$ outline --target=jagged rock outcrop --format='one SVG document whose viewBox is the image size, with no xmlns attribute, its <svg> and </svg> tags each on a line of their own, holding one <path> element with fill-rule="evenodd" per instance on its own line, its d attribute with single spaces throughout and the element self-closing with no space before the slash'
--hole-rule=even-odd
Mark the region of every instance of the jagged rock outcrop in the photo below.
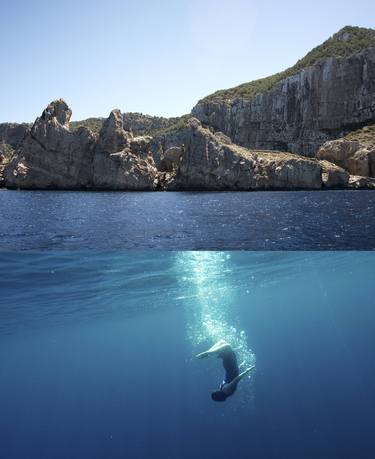
<svg viewBox="0 0 375 459">
<path fill-rule="evenodd" d="M 101 151 L 109 154 L 118 152 L 129 146 L 132 139 L 131 133 L 124 130 L 123 123 L 123 119 L 120 110 L 114 108 L 104 123 L 100 133 L 96 148 Z"/>
<path fill-rule="evenodd" d="M 375 177 L 375 144 L 372 145 L 367 143 L 365 144 L 359 141 L 353 140 L 340 139 L 332 141 L 326 142 L 319 150 L 316 156 L 317 158 L 329 161 L 347 170 L 352 176 Z"/>
<path fill-rule="evenodd" d="M 144 138 L 137 139 L 123 129 L 122 115 L 118 110 L 114 110 L 105 123 L 99 136 L 94 135 L 88 128 L 81 127 L 73 132 L 69 129 L 71 110 L 65 102 L 61 99 L 51 103 L 43 112 L 42 116 L 36 120 L 30 131 L 26 135 L 10 162 L 5 167 L 4 176 L 7 187 L 12 188 L 43 189 L 90 189 L 94 188 L 117 189 L 153 189 L 157 172 L 149 153 L 145 150 L 148 144 Z"/>
<path fill-rule="evenodd" d="M 355 128 L 375 120 L 375 46 L 346 58 L 337 58 L 333 57 L 319 60 L 312 66 L 305 68 L 275 84 L 272 88 L 249 99 L 245 97 L 237 97 L 233 99 L 212 96 L 201 101 L 194 107 L 192 114 L 202 122 L 228 135 L 236 143 L 247 148 L 289 151 L 313 157 L 321 145 L 328 140 L 339 138 Z"/>
<path fill-rule="evenodd" d="M 318 161 L 297 156 L 292 154 L 263 151 L 251 151 L 230 143 L 220 135 L 217 136 L 208 129 L 203 127 L 197 119 L 191 118 L 184 132 L 184 152 L 179 161 L 175 174 L 167 174 L 163 185 L 165 189 L 173 190 L 180 189 L 224 190 L 293 189 L 320 189 L 322 185 L 321 173 L 322 169 Z"/>
<path fill-rule="evenodd" d="M 107 120 L 104 124 L 99 136 L 95 149 L 93 160 L 93 186 L 100 189 L 127 190 L 151 190 L 156 189 L 158 182 L 158 172 L 155 166 L 150 149 L 150 145 L 152 138 L 147 136 L 134 138 L 130 132 L 125 131 L 124 127 L 122 113 L 118 110 L 113 110 Z"/>
<path fill-rule="evenodd" d="M 134 137 L 132 133 L 124 129 L 123 116 L 119 110 L 113 110 L 103 124 L 98 135 L 83 127 L 70 131 L 71 110 L 63 100 L 58 100 L 49 105 L 26 133 L 18 148 L 7 158 L 0 156 L 0 186 L 2 168 L 6 186 L 10 188 L 47 189 L 164 190 L 261 190 L 338 188 L 342 187 L 361 188 L 374 188 L 374 180 L 358 176 L 358 170 L 365 171 L 364 151 L 366 147 L 367 171 L 372 171 L 372 143 L 367 140 L 365 145 L 357 141 L 340 140 L 325 147 L 317 158 L 308 158 L 290 153 L 265 150 L 251 150 L 234 144 L 228 136 L 202 124 L 198 119 L 192 118 L 176 132 L 168 132 L 158 144 L 151 136 Z M 154 163 L 155 145 L 158 145 L 159 163 Z M 353 160 L 357 167 L 351 170 Z M 344 148 L 344 155 L 340 149 Z"/>
<path fill-rule="evenodd" d="M 90 174 L 92 150 L 95 139 L 89 130 L 82 128 L 75 133 L 69 132 L 69 122 L 71 115 L 71 111 L 65 102 L 61 99 L 50 104 L 36 120 L 31 129 L 26 135 L 15 155 L 5 169 L 6 186 L 13 188 L 66 189 L 75 189 L 85 187 L 90 184 Z"/>
</svg>

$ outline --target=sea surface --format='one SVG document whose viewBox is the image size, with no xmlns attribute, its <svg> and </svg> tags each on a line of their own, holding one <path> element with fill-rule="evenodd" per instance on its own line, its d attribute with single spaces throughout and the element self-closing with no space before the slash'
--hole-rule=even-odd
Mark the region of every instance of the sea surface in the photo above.
<svg viewBox="0 0 375 459">
<path fill-rule="evenodd" d="M 312 252 L 233 252 L 109 251 L 51 251 L 0 252 L 0 458 L 5 459 L 144 459 L 238 458 L 371 459 L 375 457 L 375 365 L 375 252 Z M 223 403 L 213 402 L 209 394 L 221 384 L 223 370 L 220 359 L 195 359 L 194 355 L 208 348 L 221 337 L 231 342 L 244 366 L 255 364 L 255 371 L 238 385 L 237 392 Z M 41 194 L 38 206 L 50 200 L 62 199 L 69 215 L 74 211 L 66 203 L 71 194 Z M 33 199 L 32 195 L 20 194 L 18 199 Z M 96 200 L 108 200 L 107 195 L 98 195 Z"/>
<path fill-rule="evenodd" d="M 78 249 L 148 249 L 181 250 L 247 250 L 373 250 L 375 246 L 375 191 L 269 192 L 185 192 L 106 192 L 4 191 L 0 192 L 0 250 Z"/>
</svg>

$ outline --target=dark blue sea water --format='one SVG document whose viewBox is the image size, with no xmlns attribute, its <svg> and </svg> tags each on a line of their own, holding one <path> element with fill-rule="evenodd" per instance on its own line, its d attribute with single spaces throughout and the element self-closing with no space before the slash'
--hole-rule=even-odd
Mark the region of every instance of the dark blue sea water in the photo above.
<svg viewBox="0 0 375 459">
<path fill-rule="evenodd" d="M 7 459 L 211 458 L 215 459 L 244 458 L 371 459 L 375 457 L 375 294 L 375 252 L 133 252 L 43 251 L 0 254 L 0 458 Z M 193 356 L 223 337 L 229 341 L 245 364 L 255 363 L 256 369 L 250 378 L 240 382 L 237 392 L 224 403 L 214 403 L 209 393 L 220 384 L 223 374 L 219 359 L 197 360 Z"/>
<path fill-rule="evenodd" d="M 91 248 L 96 249 L 120 248 L 125 249 L 206 250 L 233 250 L 240 249 L 263 250 L 318 250 L 345 249 L 371 250 L 375 249 L 375 193 L 370 191 L 283 192 L 221 193 L 173 193 L 71 192 L 0 191 L 0 250 L 6 250 Z"/>
</svg>

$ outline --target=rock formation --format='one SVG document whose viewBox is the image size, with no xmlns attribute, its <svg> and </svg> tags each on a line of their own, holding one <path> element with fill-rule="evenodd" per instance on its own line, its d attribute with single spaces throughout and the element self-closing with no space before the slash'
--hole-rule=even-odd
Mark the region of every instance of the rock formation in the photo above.
<svg viewBox="0 0 375 459">
<path fill-rule="evenodd" d="M 75 133 L 69 132 L 69 123 L 71 111 L 63 100 L 59 100 L 50 104 L 36 120 L 31 129 L 27 134 L 13 158 L 4 171 L 7 187 L 24 188 L 55 189 L 75 189 L 88 186 L 90 182 L 91 152 L 95 139 L 90 132 L 83 127 Z"/>
<path fill-rule="evenodd" d="M 134 138 L 130 132 L 125 131 L 123 124 L 123 118 L 120 110 L 113 110 L 104 124 L 95 147 L 93 162 L 93 175 L 92 182 L 94 187 L 99 189 L 130 190 L 154 190 L 157 186 L 157 181 L 158 173 L 156 168 L 149 148 L 151 140 L 149 137 L 138 137 Z"/>
<path fill-rule="evenodd" d="M 202 122 L 228 135 L 234 143 L 250 148 L 289 151 L 313 157 L 321 145 L 328 140 L 335 139 L 357 128 L 375 121 L 375 31 L 368 29 L 360 29 L 347 27 L 301 60 L 307 64 L 302 68 L 300 62 L 290 69 L 277 75 L 214 94 L 202 100 L 194 107 L 192 114 Z M 334 56 L 336 48 L 342 50 L 336 54 L 347 57 L 328 57 L 316 59 L 318 51 L 324 56 Z M 352 48 L 359 49 L 355 54 L 349 55 Z M 246 86 L 250 87 L 247 94 L 245 90 Z M 279 75 L 286 75 L 281 81 Z M 367 37 L 359 39 L 359 35 Z M 369 46 L 365 49 L 363 43 Z M 266 89 L 257 90 L 258 87 Z"/>
<path fill-rule="evenodd" d="M 342 168 L 328 161 L 323 160 L 319 162 L 322 168 L 322 179 L 323 187 L 328 188 L 343 188 L 347 186 L 349 181 L 349 173 Z"/>
<path fill-rule="evenodd" d="M 203 127 L 197 119 L 192 118 L 188 123 L 184 135 L 184 152 L 177 160 L 174 174 L 166 176 L 163 186 L 169 190 L 191 189 L 214 190 L 251 190 L 284 189 L 319 189 L 322 185 L 321 173 L 322 169 L 318 161 L 287 153 L 264 151 L 251 151 L 233 144 L 225 137 L 221 135 L 216 135 L 208 129 Z"/>
<path fill-rule="evenodd" d="M 160 164 L 160 170 L 162 171 L 171 172 L 175 170 L 179 165 L 182 158 L 184 154 L 184 147 L 183 145 L 177 146 L 169 148 L 166 151 L 162 152 Z"/>
<path fill-rule="evenodd" d="M 94 188 L 117 189 L 154 189 L 157 172 L 150 154 L 147 150 L 148 144 L 144 138 L 140 139 L 135 138 L 123 129 L 122 116 L 118 110 L 114 110 L 104 125 L 98 138 L 89 129 L 82 127 L 73 132 L 69 131 L 69 123 L 72 111 L 62 99 L 50 104 L 36 121 L 21 143 L 10 162 L 5 167 L 4 176 L 6 184 L 9 188 L 50 189 L 90 189 Z"/>
<path fill-rule="evenodd" d="M 0 123 L 0 145 L 5 144 L 14 150 L 18 147 L 25 136 L 27 132 L 30 128 L 30 124 L 24 123 L 19 124 L 17 123 Z"/>
<path fill-rule="evenodd" d="M 359 176 L 355 176 L 351 175 L 349 179 L 349 183 L 348 184 L 349 188 L 358 189 L 374 189 L 375 191 L 375 178 L 365 177 Z"/>
<path fill-rule="evenodd" d="M 53 101 L 43 112 L 33 125 L 0 124 L 0 184 L 12 188 L 143 190 L 244 190 L 350 188 L 373 188 L 375 176 L 375 127 L 365 127 L 359 133 L 353 130 L 375 122 L 375 30 L 347 27 L 309 53 L 294 66 L 276 75 L 216 93 L 200 101 L 193 110 L 194 117 L 164 118 L 132 113 L 123 114 L 118 110 L 113 110 L 107 119 L 92 118 L 70 125 L 71 110 L 63 100 Z M 349 137 L 338 139 L 349 132 Z"/>
<path fill-rule="evenodd" d="M 351 175 L 367 177 L 375 177 L 375 145 L 367 145 L 360 142 L 342 139 L 326 142 L 319 150 L 317 154 L 317 158 L 329 161 L 347 170 Z"/>
<path fill-rule="evenodd" d="M 5 185 L 4 176 L 3 178 L 4 169 L 11 159 L 14 153 L 15 149 L 19 146 L 26 134 L 30 128 L 29 124 L 24 123 L 20 124 L 14 123 L 1 123 L 0 126 L 0 187 L 3 187 Z"/>
<path fill-rule="evenodd" d="M 283 152 L 260 150 L 250 150 L 233 143 L 229 137 L 204 125 L 197 119 L 191 118 L 183 128 L 164 136 L 157 141 L 149 136 L 134 137 L 132 133 L 124 129 L 123 116 L 119 110 L 113 110 L 103 124 L 99 135 L 82 126 L 72 132 L 69 127 L 71 110 L 63 100 L 58 100 L 49 105 L 26 133 L 23 139 L 8 161 L 1 156 L 0 174 L 2 168 L 6 186 L 10 188 L 43 189 L 174 190 L 258 190 L 335 188 L 348 187 L 355 188 L 374 187 L 374 182 L 359 175 L 373 170 L 373 151 L 368 141 L 365 145 L 357 141 L 340 140 L 324 144 L 316 159 Z M 153 158 L 155 145 L 158 145 L 158 168 Z"/>
</svg>

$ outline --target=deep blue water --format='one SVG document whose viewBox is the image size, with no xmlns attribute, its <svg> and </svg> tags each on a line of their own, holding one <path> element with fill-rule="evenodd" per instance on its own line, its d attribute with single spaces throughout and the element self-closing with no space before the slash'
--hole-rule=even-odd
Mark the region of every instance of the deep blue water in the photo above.
<svg viewBox="0 0 375 459">
<path fill-rule="evenodd" d="M 370 191 L 283 192 L 215 193 L 169 193 L 64 192 L 4 191 L 0 192 L 0 250 L 61 249 L 89 248 L 94 249 L 147 249 L 152 248 L 170 250 L 233 250 L 240 249 L 263 250 L 373 250 L 375 246 L 375 193 Z"/>
<path fill-rule="evenodd" d="M 375 252 L 145 252 L 43 251 L 0 253 L 0 455 L 1 459 L 140 458 L 283 458 L 375 458 L 375 359 Z M 255 374 L 240 383 L 236 393 L 223 404 L 212 402 L 209 393 L 220 384 L 223 372 L 219 360 L 197 360 L 192 357 L 220 337 L 228 339 L 247 362 L 256 364 Z"/>
</svg>

